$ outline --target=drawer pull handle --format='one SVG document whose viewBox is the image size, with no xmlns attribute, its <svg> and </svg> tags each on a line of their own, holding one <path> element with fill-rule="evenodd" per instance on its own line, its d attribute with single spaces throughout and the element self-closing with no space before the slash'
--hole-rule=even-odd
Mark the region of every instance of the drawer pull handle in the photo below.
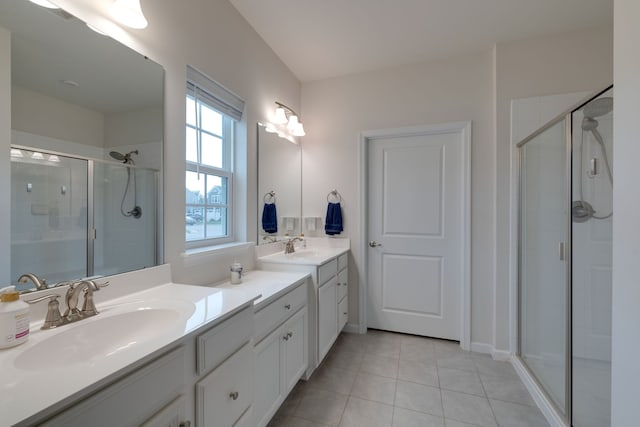
<svg viewBox="0 0 640 427">
<path fill-rule="evenodd" d="M 235 401 L 236 400 L 237 400 L 239 396 L 239 392 L 235 391 L 233 393 L 232 391 L 229 395 L 230 398 Z"/>
<path fill-rule="evenodd" d="M 283 340 L 288 341 L 289 339 L 288 335 L 284 335 L 283 338 Z"/>
<path fill-rule="evenodd" d="M 292 332 L 288 332 L 287 335 L 288 338 L 290 338 L 294 335 L 293 334 Z"/>
<path fill-rule="evenodd" d="M 290 304 L 286 304 L 284 307 L 285 307 L 285 309 L 289 310 L 291 309 L 291 305 Z"/>
<path fill-rule="evenodd" d="M 346 315 L 349 313 L 345 312 L 342 314 L 346 316 Z"/>
</svg>

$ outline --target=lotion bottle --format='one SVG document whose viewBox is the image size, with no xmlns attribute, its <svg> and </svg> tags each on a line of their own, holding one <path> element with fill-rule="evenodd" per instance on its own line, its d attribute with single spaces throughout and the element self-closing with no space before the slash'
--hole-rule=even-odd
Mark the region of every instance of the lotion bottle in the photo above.
<svg viewBox="0 0 640 427">
<path fill-rule="evenodd" d="M 15 346 L 26 342 L 29 336 L 29 308 L 28 304 L 20 300 L 19 293 L 15 290 L 15 286 L 11 286 L 0 289 L 0 348 L 6 348 Z"/>
</svg>

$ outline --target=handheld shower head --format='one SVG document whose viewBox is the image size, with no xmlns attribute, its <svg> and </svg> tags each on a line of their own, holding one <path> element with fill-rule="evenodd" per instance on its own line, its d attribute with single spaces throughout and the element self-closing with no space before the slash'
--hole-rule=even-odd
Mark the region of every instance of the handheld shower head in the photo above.
<svg viewBox="0 0 640 427">
<path fill-rule="evenodd" d="M 108 154 L 113 158 L 124 163 L 129 163 L 133 164 L 133 161 L 131 157 L 132 154 L 139 154 L 138 150 L 133 150 L 126 154 L 122 154 L 116 151 L 112 151 Z"/>
<path fill-rule="evenodd" d="M 584 117 L 592 118 L 600 117 L 612 111 L 613 109 L 613 97 L 602 97 L 594 100 L 585 105 L 583 111 Z"/>
</svg>

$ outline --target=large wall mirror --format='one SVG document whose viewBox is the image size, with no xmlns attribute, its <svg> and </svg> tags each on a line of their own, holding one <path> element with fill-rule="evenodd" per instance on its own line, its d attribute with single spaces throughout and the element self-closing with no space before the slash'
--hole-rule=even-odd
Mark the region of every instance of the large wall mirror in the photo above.
<svg viewBox="0 0 640 427">
<path fill-rule="evenodd" d="M 258 244 L 262 244 L 280 240 L 288 236 L 298 236 L 301 232 L 301 200 L 302 170 L 301 149 L 300 145 L 289 140 L 278 136 L 276 132 L 268 132 L 265 126 L 258 123 Z"/>
<path fill-rule="evenodd" d="M 3 202 L 11 204 L 11 240 L 10 245 L 11 263 L 10 281 L 23 290 L 33 290 L 33 282 L 18 283 L 23 273 L 32 273 L 52 284 L 86 277 L 105 276 L 157 265 L 162 262 L 158 196 L 161 184 L 163 132 L 164 72 L 162 67 L 116 41 L 91 29 L 82 21 L 60 9 L 47 9 L 26 0 L 3 0 L 0 4 L 0 25 L 11 34 L 11 56 L 0 60 L 0 66 L 11 66 L 11 147 L 5 153 L 11 157 L 11 194 L 0 194 Z"/>
</svg>

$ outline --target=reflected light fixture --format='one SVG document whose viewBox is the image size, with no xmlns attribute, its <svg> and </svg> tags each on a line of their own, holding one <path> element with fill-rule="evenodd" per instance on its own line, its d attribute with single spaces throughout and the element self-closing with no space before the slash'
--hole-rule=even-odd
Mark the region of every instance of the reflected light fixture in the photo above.
<svg viewBox="0 0 640 427">
<path fill-rule="evenodd" d="M 287 123 L 287 128 L 293 136 L 305 136 L 306 134 L 304 130 L 303 124 L 299 121 L 298 114 L 293 110 L 289 107 L 277 101 L 275 102 L 278 108 L 277 108 L 275 113 L 274 122 L 280 124 Z"/>
<path fill-rule="evenodd" d="M 32 159 L 37 160 L 44 160 L 44 157 L 42 153 L 40 152 L 33 152 L 31 156 Z"/>
<path fill-rule="evenodd" d="M 116 20 L 122 24 L 135 29 L 143 29 L 147 27 L 148 23 L 141 9 L 140 0 L 115 0 L 111 8 L 111 13 Z"/>
<path fill-rule="evenodd" d="M 46 8 L 53 9 L 58 9 L 60 8 L 56 5 L 46 0 L 29 0 L 33 3 Z"/>
<path fill-rule="evenodd" d="M 16 148 L 11 148 L 10 154 L 11 152 L 11 157 L 20 158 L 24 157 L 24 156 L 21 150 Z"/>
<path fill-rule="evenodd" d="M 49 155 L 48 158 L 49 161 L 52 162 L 60 162 L 60 158 L 56 155 Z"/>
</svg>

